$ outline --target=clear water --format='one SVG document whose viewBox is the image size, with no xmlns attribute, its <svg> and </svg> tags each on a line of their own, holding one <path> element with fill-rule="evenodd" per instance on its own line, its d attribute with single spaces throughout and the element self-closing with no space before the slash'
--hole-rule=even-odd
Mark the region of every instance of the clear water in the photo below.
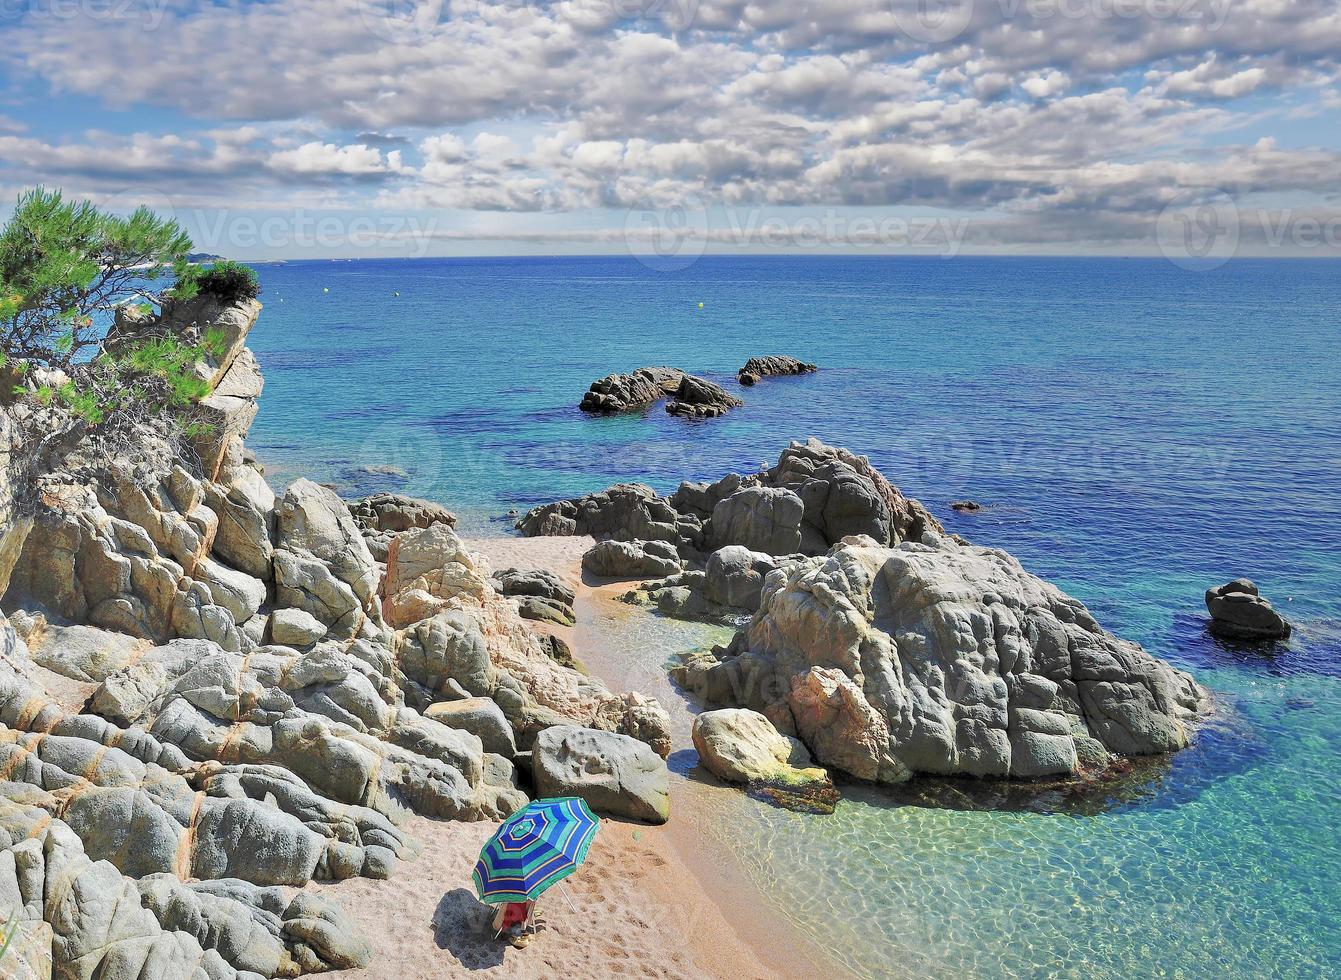
<svg viewBox="0 0 1341 980">
<path fill-rule="evenodd" d="M 575 258 L 294 263 L 260 268 L 267 309 L 253 338 L 268 384 L 251 440 L 277 480 L 303 473 L 353 494 L 395 488 L 449 502 L 475 531 L 504 532 L 506 511 L 636 478 L 667 492 L 682 478 L 710 478 L 772 460 L 789 439 L 815 435 L 867 454 L 892 480 L 973 541 L 1002 547 L 1086 602 L 1106 626 L 1191 671 L 1218 695 L 1222 712 L 1191 751 L 1140 770 L 1108 800 L 1051 799 L 995 810 L 856 789 L 831 818 L 793 815 L 734 794 L 710 824 L 802 927 L 857 973 L 989 976 L 1323 976 L 1341 969 L 1341 364 L 1341 266 L 1327 262 L 1239 262 L 1197 273 L 1152 260 L 798 258 L 704 258 L 686 270 L 660 274 L 631 259 Z M 726 381 L 749 354 L 791 353 L 822 365 L 814 377 L 770 380 L 744 392 L 747 406 L 722 419 L 696 423 L 668 417 L 661 408 L 621 419 L 588 419 L 573 407 L 593 378 L 662 362 Z M 1294 639 L 1271 654 L 1225 646 L 1205 636 L 1202 590 L 1236 575 L 1249 575 L 1298 625 Z M 667 655 L 702 640 L 701 630 L 664 625 L 626 645 L 650 685 Z M 988 505 L 979 515 L 956 515 L 947 504 L 967 495 Z"/>
</svg>

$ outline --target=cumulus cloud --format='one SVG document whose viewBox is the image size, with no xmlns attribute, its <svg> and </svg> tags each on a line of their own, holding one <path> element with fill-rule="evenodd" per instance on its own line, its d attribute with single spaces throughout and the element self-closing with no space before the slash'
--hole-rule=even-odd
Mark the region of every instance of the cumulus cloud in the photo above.
<svg viewBox="0 0 1341 980">
<path fill-rule="evenodd" d="M 70 92 L 116 107 L 157 106 L 191 122 L 133 134 L 75 131 L 40 138 L 29 134 L 21 105 L 0 121 L 0 180 L 11 186 L 40 180 L 104 194 L 143 187 L 227 205 L 308 198 L 334 206 L 541 214 L 670 206 L 689 199 L 711 208 L 928 207 L 979 214 L 978 233 L 1019 242 L 1128 240 L 1181 188 L 1216 188 L 1248 195 L 1288 191 L 1320 201 L 1341 191 L 1335 152 L 1262 143 L 1272 116 L 1240 100 L 1280 98 L 1296 120 L 1337 111 L 1341 15 L 1333 0 L 1145 0 L 1120 4 L 1105 0 L 817 0 L 800 9 L 790 0 L 577 0 L 524 4 L 511 0 L 270 0 L 264 3 L 175 5 L 150 24 L 137 17 L 27 17 L 12 25 L 0 69 L 51 105 Z M 153 57 L 124 57 L 149 46 Z"/>
</svg>

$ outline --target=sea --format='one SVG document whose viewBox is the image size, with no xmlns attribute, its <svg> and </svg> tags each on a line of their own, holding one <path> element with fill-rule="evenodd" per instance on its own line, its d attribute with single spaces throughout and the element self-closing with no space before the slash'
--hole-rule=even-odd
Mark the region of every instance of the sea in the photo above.
<svg viewBox="0 0 1341 980">
<path fill-rule="evenodd" d="M 1135 766 L 1129 777 L 1093 792 L 1006 793 L 962 780 L 897 791 L 852 785 L 832 816 L 799 814 L 738 793 L 706 823 L 768 900 L 832 960 L 859 977 L 1315 977 L 1341 974 L 1341 263 L 1323 260 L 1239 260 L 1201 271 L 1150 258 L 708 256 L 670 271 L 632 256 L 310 261 L 258 266 L 266 309 L 250 340 L 266 375 L 262 408 L 249 440 L 276 485 L 306 475 L 351 497 L 388 489 L 439 500 L 457 511 L 467 534 L 504 536 L 528 507 L 633 480 L 669 494 L 679 484 L 770 465 L 789 441 L 813 436 L 867 456 L 898 487 L 974 543 L 1010 550 L 1030 570 L 1082 600 L 1106 627 L 1194 674 L 1215 696 L 1216 710 L 1188 751 Z M 590 382 L 605 375 L 663 363 L 700 374 L 742 394 L 746 404 L 723 418 L 698 422 L 669 416 L 660 405 L 625 417 L 591 418 L 575 408 Z M 1264 648 L 1223 643 L 1207 635 L 1203 591 L 1240 575 L 1251 578 L 1296 627 L 1289 641 Z M 670 657 L 716 637 L 706 628 L 662 621 L 629 628 L 628 656 L 659 674 Z M 733 374 L 750 355 L 789 354 L 820 365 L 816 374 L 737 388 Z M 983 504 L 976 514 L 951 509 L 962 498 Z"/>
</svg>

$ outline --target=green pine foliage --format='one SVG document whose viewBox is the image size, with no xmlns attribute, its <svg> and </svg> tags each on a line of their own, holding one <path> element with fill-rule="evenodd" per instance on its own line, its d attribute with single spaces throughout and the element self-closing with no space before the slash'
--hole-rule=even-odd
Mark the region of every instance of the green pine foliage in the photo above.
<svg viewBox="0 0 1341 980">
<path fill-rule="evenodd" d="M 185 267 L 185 257 L 192 248 L 189 236 L 172 220 L 160 218 L 143 206 L 127 217 L 102 212 L 89 202 L 66 201 L 61 192 L 38 187 L 19 196 L 13 215 L 0 232 L 0 347 L 8 357 L 25 359 L 67 369 L 87 351 L 100 345 L 108 318 L 118 305 L 138 299 L 157 304 L 159 297 L 151 291 L 153 284 L 171 271 Z"/>
</svg>

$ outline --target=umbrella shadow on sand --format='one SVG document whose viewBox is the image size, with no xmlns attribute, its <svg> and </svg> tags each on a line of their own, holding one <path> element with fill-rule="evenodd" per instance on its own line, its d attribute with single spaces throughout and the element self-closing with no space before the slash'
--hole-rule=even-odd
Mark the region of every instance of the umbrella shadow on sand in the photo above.
<svg viewBox="0 0 1341 980">
<path fill-rule="evenodd" d="M 467 970 L 482 970 L 500 966 L 503 962 L 505 945 L 494 938 L 488 926 L 494 910 L 482 902 L 467 888 L 456 888 L 444 894 L 437 905 L 433 919 L 435 941 L 438 947 L 447 951 Z"/>
</svg>

